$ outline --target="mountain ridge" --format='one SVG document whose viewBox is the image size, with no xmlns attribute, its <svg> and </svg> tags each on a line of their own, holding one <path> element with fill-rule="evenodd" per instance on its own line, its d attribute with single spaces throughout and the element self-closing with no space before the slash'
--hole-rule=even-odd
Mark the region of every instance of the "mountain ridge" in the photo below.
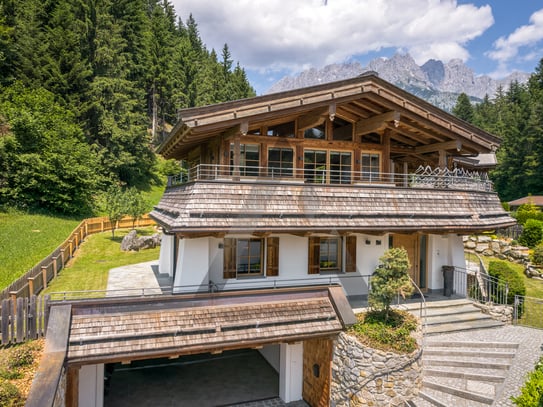
<svg viewBox="0 0 543 407">
<path fill-rule="evenodd" d="M 373 60 L 364 68 L 359 62 L 352 62 L 327 65 L 319 69 L 311 68 L 293 76 L 285 76 L 273 85 L 266 93 L 274 93 L 354 77 L 369 71 L 376 71 L 380 77 L 403 89 L 408 91 L 447 111 L 452 110 L 460 93 L 466 93 L 474 103 L 479 102 L 487 95 L 492 99 L 500 86 L 506 88 L 513 80 L 522 83 L 527 81 L 530 74 L 522 72 L 514 72 L 506 77 L 496 80 L 486 75 L 476 75 L 474 71 L 458 59 L 453 59 L 446 63 L 439 60 L 431 59 L 419 66 L 409 54 L 396 54 L 390 58 L 377 58 Z"/>
</svg>

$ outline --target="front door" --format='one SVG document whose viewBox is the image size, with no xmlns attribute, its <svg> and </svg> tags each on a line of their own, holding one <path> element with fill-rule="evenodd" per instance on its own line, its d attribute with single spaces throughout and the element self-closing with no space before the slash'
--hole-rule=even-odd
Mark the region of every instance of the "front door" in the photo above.
<svg viewBox="0 0 543 407">
<path fill-rule="evenodd" d="M 426 277 L 426 237 L 418 234 L 413 234 L 409 235 L 403 234 L 393 234 L 391 237 L 391 247 L 404 248 L 407 252 L 410 264 L 409 275 L 418 287 L 424 292 L 427 290 Z"/>
</svg>

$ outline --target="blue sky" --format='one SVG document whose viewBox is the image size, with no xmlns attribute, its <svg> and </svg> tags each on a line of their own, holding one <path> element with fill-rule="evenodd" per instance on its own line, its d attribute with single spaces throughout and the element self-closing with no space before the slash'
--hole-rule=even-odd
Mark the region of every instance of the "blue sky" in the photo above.
<svg viewBox="0 0 543 407">
<path fill-rule="evenodd" d="M 443 0 L 172 0 L 178 15 L 184 20 L 192 13 L 198 25 L 200 34 L 208 49 L 215 49 L 219 54 L 225 42 L 229 45 L 233 59 L 246 69 L 249 79 L 259 94 L 265 93 L 270 86 L 285 75 L 293 75 L 311 67 L 320 68 L 328 64 L 349 61 L 359 61 L 363 66 L 376 57 L 391 57 L 395 52 L 408 53 L 420 64 L 431 58 L 444 60 L 461 59 L 478 75 L 486 74 L 499 79 L 516 70 L 532 73 L 543 55 L 543 0 L 495 0 L 491 1 Z"/>
</svg>

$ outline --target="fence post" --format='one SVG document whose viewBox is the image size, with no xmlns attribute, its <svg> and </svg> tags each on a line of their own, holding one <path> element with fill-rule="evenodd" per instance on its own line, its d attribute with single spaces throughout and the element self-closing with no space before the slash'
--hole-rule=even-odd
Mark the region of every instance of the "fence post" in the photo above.
<svg viewBox="0 0 543 407">
<path fill-rule="evenodd" d="M 60 250 L 61 256 L 61 268 L 64 268 L 65 262 L 65 248 L 61 248 Z"/>
<path fill-rule="evenodd" d="M 518 304 L 519 302 L 518 295 L 515 295 L 514 301 L 513 318 L 513 324 L 516 325 L 518 324 Z"/>
<path fill-rule="evenodd" d="M 16 311 L 17 305 L 16 306 L 17 295 L 17 291 L 10 291 L 9 295 L 12 302 L 13 313 L 17 312 Z"/>
<path fill-rule="evenodd" d="M 53 271 L 54 277 L 55 279 L 57 276 L 57 262 L 58 256 L 52 256 L 53 267 Z"/>
<path fill-rule="evenodd" d="M 47 288 L 47 269 L 44 265 L 43 267 L 42 265 L 41 270 L 43 282 L 43 287 L 44 289 Z"/>
<path fill-rule="evenodd" d="M 32 277 L 28 277 L 27 280 L 29 288 L 29 291 L 32 296 L 34 293 L 34 278 Z"/>
</svg>

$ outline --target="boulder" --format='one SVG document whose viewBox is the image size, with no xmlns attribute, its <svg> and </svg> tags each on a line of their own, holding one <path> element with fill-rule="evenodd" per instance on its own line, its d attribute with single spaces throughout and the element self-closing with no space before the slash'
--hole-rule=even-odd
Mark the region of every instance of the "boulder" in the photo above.
<svg viewBox="0 0 543 407">
<path fill-rule="evenodd" d="M 157 233 L 150 236 L 145 236 L 137 237 L 137 230 L 132 230 L 124 237 L 121 243 L 121 251 L 137 251 L 150 248 L 154 248 L 160 245 L 161 241 L 161 235 Z"/>
</svg>

